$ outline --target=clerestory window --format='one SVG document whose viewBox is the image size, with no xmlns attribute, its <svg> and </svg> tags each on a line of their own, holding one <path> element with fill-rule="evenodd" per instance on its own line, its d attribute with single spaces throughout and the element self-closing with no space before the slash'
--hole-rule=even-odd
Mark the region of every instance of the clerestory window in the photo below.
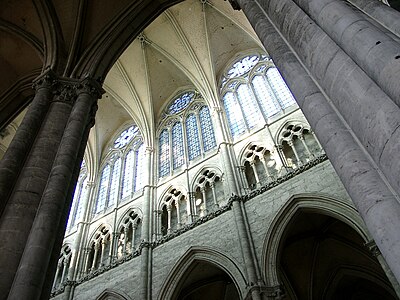
<svg viewBox="0 0 400 300">
<path fill-rule="evenodd" d="M 81 165 L 80 172 L 76 186 L 71 207 L 70 215 L 69 216 L 67 226 L 67 230 L 72 229 L 78 222 L 82 220 L 83 216 L 83 205 L 84 200 L 88 197 L 88 174 L 86 164 L 87 163 L 83 160 Z"/>
<path fill-rule="evenodd" d="M 103 162 L 97 192 L 97 199 L 94 212 L 97 214 L 102 212 L 108 208 L 113 206 L 122 200 L 131 198 L 135 192 L 143 188 L 143 176 L 145 148 L 138 127 L 133 125 L 120 133 L 114 141 L 106 157 Z"/>
<path fill-rule="evenodd" d="M 216 142 L 214 130 L 209 109 L 204 100 L 196 91 L 185 91 L 177 94 L 165 110 L 159 128 L 159 178 L 165 177 L 172 174 L 173 171 L 180 168 L 187 163 L 205 155 L 205 153 L 216 147 Z"/>
<path fill-rule="evenodd" d="M 221 81 L 221 93 L 223 105 L 225 109 L 231 135 L 235 138 L 255 128 L 259 128 L 268 122 L 269 118 L 284 110 L 295 103 L 294 98 L 281 75 L 275 66 L 271 58 L 262 54 L 254 54 L 242 58 L 231 65 L 231 66 L 224 74 Z"/>
</svg>

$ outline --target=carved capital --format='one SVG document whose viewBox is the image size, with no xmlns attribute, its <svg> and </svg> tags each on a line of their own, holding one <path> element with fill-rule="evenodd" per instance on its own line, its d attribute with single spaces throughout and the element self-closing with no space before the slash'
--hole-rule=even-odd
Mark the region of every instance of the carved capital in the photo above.
<svg viewBox="0 0 400 300">
<path fill-rule="evenodd" d="M 32 86 L 33 89 L 38 90 L 42 88 L 53 89 L 57 84 L 57 77 L 53 71 L 49 69 L 34 80 Z"/>
<path fill-rule="evenodd" d="M 87 94 L 91 95 L 94 99 L 99 99 L 104 92 L 105 92 L 100 83 L 93 79 L 89 77 L 87 77 L 82 80 L 79 83 L 77 87 L 77 93 L 80 94 Z"/>
<path fill-rule="evenodd" d="M 77 97 L 76 88 L 77 87 L 76 82 L 72 81 L 68 81 L 58 80 L 58 82 L 53 91 L 54 96 L 52 102 L 60 102 L 72 105 L 75 103 Z"/>
</svg>

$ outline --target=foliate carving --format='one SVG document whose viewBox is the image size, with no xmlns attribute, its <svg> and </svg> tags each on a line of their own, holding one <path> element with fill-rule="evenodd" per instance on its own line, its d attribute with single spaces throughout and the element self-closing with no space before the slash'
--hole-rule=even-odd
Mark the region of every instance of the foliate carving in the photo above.
<svg viewBox="0 0 400 300">
<path fill-rule="evenodd" d="M 104 92 L 105 92 L 100 83 L 93 79 L 89 77 L 87 77 L 80 81 L 77 87 L 77 93 L 79 94 L 83 93 L 91 95 L 95 100 L 99 99 Z"/>
<path fill-rule="evenodd" d="M 54 73 L 54 72 L 49 69 L 45 73 L 41 75 L 33 81 L 32 88 L 36 90 L 43 88 L 53 89 L 56 86 L 57 82 L 57 77 Z"/>
<path fill-rule="evenodd" d="M 59 80 L 53 90 L 54 96 L 52 101 L 55 102 L 61 102 L 73 105 L 74 104 L 77 97 L 76 88 L 76 82 L 72 81 L 63 81 Z"/>
</svg>

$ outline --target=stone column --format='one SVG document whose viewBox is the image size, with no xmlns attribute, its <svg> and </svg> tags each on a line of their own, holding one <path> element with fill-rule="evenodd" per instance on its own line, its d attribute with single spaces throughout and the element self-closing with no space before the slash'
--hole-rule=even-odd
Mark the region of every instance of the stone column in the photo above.
<svg viewBox="0 0 400 300">
<path fill-rule="evenodd" d="M 49 109 L 53 96 L 53 91 L 55 90 L 56 80 L 55 76 L 50 70 L 40 76 L 34 81 L 35 95 L 22 122 L 17 131 L 4 156 L 0 162 L 0 216 L 1 216 L 6 206 L 7 202 L 15 184 L 19 174 L 31 150 L 33 144 Z"/>
<path fill-rule="evenodd" d="M 0 244 L 0 278 L 0 299 L 4 299 L 9 292 L 27 241 L 43 193 L 64 131 L 75 97 L 73 89 L 75 82 L 58 80 L 53 90 L 56 95 L 52 100 L 46 116 L 42 122 L 42 125 L 37 135 L 33 146 L 26 160 L 15 185 L 14 190 L 7 203 L 0 220 L 0 233 L 3 243 Z"/>
<path fill-rule="evenodd" d="M 400 212 L 399 197 L 388 184 L 376 167 L 375 163 L 366 153 L 359 141 L 355 140 L 353 131 L 343 121 L 343 117 L 330 100 L 317 84 L 307 67 L 307 63 L 303 61 L 301 55 L 310 55 L 310 51 L 322 46 L 320 55 L 315 54 L 313 61 L 326 68 L 326 74 L 330 73 L 329 64 L 325 65 L 323 55 L 330 59 L 328 48 L 331 43 L 322 43 L 324 39 L 314 30 L 315 36 L 310 33 L 306 34 L 306 28 L 313 28 L 313 22 L 305 17 L 300 17 L 301 12 L 294 8 L 284 0 L 280 1 L 279 9 L 277 9 L 277 1 L 273 0 L 266 2 L 239 0 L 241 7 L 258 35 L 288 84 L 303 112 L 325 150 L 331 162 L 365 222 L 387 262 L 398 280 L 400 280 L 400 240 L 398 232 L 400 225 Z M 307 50 L 301 54 L 296 51 L 297 47 L 292 47 L 290 34 L 280 28 L 286 18 L 292 20 L 290 29 L 302 33 L 302 38 L 296 35 L 298 42 L 307 45 Z M 336 77 L 344 76 L 346 81 L 350 78 L 346 75 L 338 72 Z M 368 113 L 362 108 L 363 117 L 367 119 Z M 374 107 L 379 103 L 376 98 Z M 331 60 L 331 65 L 336 63 Z M 307 43 L 303 43 L 306 37 Z M 343 103 L 348 101 L 343 99 Z"/>
<path fill-rule="evenodd" d="M 151 226 L 152 222 L 152 210 L 154 202 L 153 192 L 154 186 L 153 180 L 154 176 L 154 149 L 151 147 L 146 147 L 146 151 L 145 160 L 146 158 L 145 168 L 149 171 L 146 178 L 144 190 L 143 213 L 142 232 L 141 237 L 143 242 L 143 246 L 141 251 L 141 280 L 140 299 L 146 300 L 147 299 L 151 299 L 151 285 L 152 283 L 151 278 L 152 270 L 151 261 L 152 251 L 150 243 L 151 236 L 152 230 Z"/>
<path fill-rule="evenodd" d="M 396 158 L 400 150 L 400 107 L 384 91 L 382 86 L 377 86 L 378 78 L 367 74 L 366 67 L 361 60 L 355 64 L 356 57 L 365 53 L 367 47 L 373 52 L 379 50 L 370 48 L 371 39 L 365 40 L 365 46 L 360 48 L 361 53 L 355 53 L 350 56 L 331 38 L 299 7 L 291 0 L 269 0 L 266 8 L 272 20 L 279 29 L 314 79 L 332 103 L 335 109 L 354 135 L 357 141 L 373 160 L 379 170 L 386 178 L 398 195 L 400 194 L 400 178 L 397 173 L 400 168 L 400 160 Z M 384 74 L 392 74 L 391 69 L 400 71 L 398 61 L 391 58 L 392 63 L 388 65 L 386 61 L 383 63 L 388 69 L 377 68 Z M 361 43 L 358 35 L 353 32 L 353 27 L 347 23 L 346 17 L 343 27 L 348 29 L 353 38 L 350 43 Z M 360 30 L 360 37 L 367 38 L 364 31 L 373 30 L 366 25 L 366 30 Z M 370 67 L 380 62 L 372 60 L 363 62 Z M 314 8 L 319 8 L 318 1 L 311 0 Z M 390 79 L 393 85 L 400 86 L 397 80 Z M 344 28 L 337 28 L 336 34 L 343 32 Z M 354 17 L 355 25 L 358 23 L 358 17 Z M 301 39 L 295 33 L 301 32 Z M 332 16 L 326 17 L 328 22 Z M 291 26 L 285 26 L 290 21 Z M 371 58 L 376 56 L 371 53 Z M 375 41 L 375 35 L 371 34 Z M 349 17 L 353 16 L 349 12 Z"/>
<path fill-rule="evenodd" d="M 397 105 L 400 106 L 400 86 L 399 82 L 400 66 L 398 59 L 400 59 L 400 43 L 387 35 L 378 28 L 371 21 L 364 13 L 350 5 L 347 1 L 337 0 L 293 0 L 302 9 L 328 34 L 331 39 L 337 43 L 368 75 L 372 79 L 379 85 L 386 94 L 390 96 Z M 399 19 L 400 14 L 397 14 Z"/>
<path fill-rule="evenodd" d="M 262 296 L 259 289 L 253 287 L 260 286 L 260 281 L 257 275 L 256 266 L 254 262 L 253 252 L 251 246 L 249 239 L 248 233 L 246 229 L 245 221 L 243 217 L 243 212 L 240 203 L 240 197 L 235 197 L 237 198 L 233 201 L 232 208 L 235 220 L 236 227 L 238 235 L 238 238 L 247 274 L 247 278 L 249 286 L 249 291 L 251 295 L 251 300 L 261 300 Z"/>
<path fill-rule="evenodd" d="M 400 13 L 394 9 L 385 4 L 381 1 L 377 0 L 347 0 L 361 10 L 370 17 L 383 25 L 389 30 L 395 34 L 400 37 Z"/>
<path fill-rule="evenodd" d="M 43 192 L 39 206 L 26 244 L 24 253 L 22 257 L 9 295 L 9 299 L 39 299 L 45 279 L 45 274 L 42 272 L 47 269 L 51 263 L 49 258 L 51 257 L 54 244 L 60 235 L 59 226 L 62 222 L 63 217 L 70 208 L 66 203 L 67 199 L 72 197 L 68 193 L 72 193 L 70 186 L 70 182 L 73 177 L 77 165 L 80 164 L 79 156 L 82 144 L 86 145 L 88 126 L 91 121 L 91 114 L 96 103 L 101 94 L 101 89 L 97 82 L 88 79 L 84 79 L 78 83 L 74 82 L 74 88 L 77 92 L 77 98 L 70 113 L 67 114 L 69 117 L 62 136 L 47 182 L 45 190 Z M 65 106 L 66 102 L 70 102 L 71 98 L 64 98 L 60 103 Z M 54 120 L 57 125 L 60 120 Z M 42 153 L 43 159 L 46 153 Z"/>
</svg>

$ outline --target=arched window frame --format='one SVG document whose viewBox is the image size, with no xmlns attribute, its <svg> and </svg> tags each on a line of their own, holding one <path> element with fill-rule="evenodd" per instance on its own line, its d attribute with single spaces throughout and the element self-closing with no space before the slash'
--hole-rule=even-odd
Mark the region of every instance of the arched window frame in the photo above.
<svg viewBox="0 0 400 300">
<path fill-rule="evenodd" d="M 188 167 L 192 161 L 197 161 L 204 158 L 210 151 L 216 148 L 216 141 L 214 125 L 211 117 L 209 108 L 205 101 L 198 92 L 192 90 L 188 90 L 176 94 L 164 111 L 163 115 L 158 127 L 158 133 L 157 133 L 159 145 L 158 150 L 158 176 L 160 179 L 173 175 L 176 171 Z M 190 154 L 187 120 L 192 115 L 194 115 L 196 121 L 197 137 L 199 150 L 199 154 L 193 157 Z M 173 128 L 176 123 L 181 123 L 183 149 L 182 153 L 183 159 L 183 164 L 175 164 L 174 149 L 176 155 L 176 144 L 174 148 L 172 132 Z M 175 110 L 171 111 L 171 106 L 175 108 L 176 100 L 186 93 L 190 93 L 193 95 L 191 101 L 187 102 L 185 106 L 179 110 Z M 210 127 L 204 128 L 200 119 L 200 112 L 205 106 L 208 110 Z M 166 144 L 168 144 L 168 149 L 163 150 L 169 154 L 166 158 L 162 148 L 161 138 L 165 139 L 165 135 L 168 137 Z M 206 135 L 210 136 L 209 144 L 205 149 L 205 141 L 203 140 Z M 203 131 L 208 130 L 207 133 Z M 167 132 L 168 136 L 164 133 Z"/>
<path fill-rule="evenodd" d="M 87 166 L 85 160 L 83 160 L 81 165 L 80 172 L 75 189 L 73 199 L 69 216 L 67 224 L 67 231 L 70 231 L 80 220 L 83 216 L 78 216 L 78 212 L 84 208 L 80 206 L 83 206 L 84 198 L 88 196 L 87 194 L 88 184 L 88 171 Z"/>
<path fill-rule="evenodd" d="M 279 72 L 270 57 L 264 54 L 256 53 L 246 55 L 242 55 L 229 65 L 227 69 L 221 77 L 220 89 L 222 105 L 225 109 L 226 113 L 226 119 L 231 136 L 234 139 L 244 134 L 260 128 L 269 122 L 272 117 L 285 113 L 288 108 L 296 104 L 294 98 L 281 75 L 283 82 L 287 88 L 291 96 L 287 104 L 281 102 L 280 95 L 275 89 L 270 75 L 268 75 L 268 71 L 275 69 Z M 260 122 L 255 125 L 249 123 L 249 115 L 246 114 L 243 104 L 238 95 L 238 89 L 243 85 L 247 86 L 249 92 L 254 102 L 254 111 L 257 111 L 264 122 Z M 263 106 L 268 106 L 267 98 L 261 99 L 257 94 L 254 82 L 255 76 L 261 76 L 265 81 L 270 97 L 269 105 L 274 105 L 277 111 L 272 110 L 270 115 Z M 225 96 L 230 93 L 233 95 L 233 101 L 237 102 L 239 106 L 239 110 L 236 114 L 240 119 L 235 123 L 230 123 L 229 113 L 225 104 Z M 238 64 L 242 66 L 243 73 L 237 72 L 238 68 L 233 67 Z"/>
<path fill-rule="evenodd" d="M 140 191 L 142 187 L 137 187 L 138 158 L 139 153 L 144 156 L 144 150 L 140 151 L 144 145 L 139 128 L 135 125 L 129 125 L 122 130 L 113 138 L 108 152 L 102 162 L 98 178 L 97 189 L 94 208 L 94 216 L 105 212 L 109 208 L 116 206 L 121 202 L 132 198 L 136 192 Z M 108 166 L 110 167 L 108 185 L 106 189 L 106 193 L 104 207 L 98 207 L 99 203 L 99 199 L 100 187 L 104 170 Z M 119 174 L 115 174 L 118 179 L 116 185 L 116 193 L 117 195 L 113 202 L 110 203 L 110 192 L 111 192 L 115 163 L 120 160 Z M 132 151 L 132 160 L 133 160 L 131 173 L 126 171 L 126 161 L 128 154 Z M 131 176 L 132 179 L 128 182 L 132 186 L 124 191 L 124 185 L 127 176 Z M 125 134 L 134 127 L 134 132 L 130 138 Z M 142 158 L 141 161 L 145 161 Z"/>
</svg>

